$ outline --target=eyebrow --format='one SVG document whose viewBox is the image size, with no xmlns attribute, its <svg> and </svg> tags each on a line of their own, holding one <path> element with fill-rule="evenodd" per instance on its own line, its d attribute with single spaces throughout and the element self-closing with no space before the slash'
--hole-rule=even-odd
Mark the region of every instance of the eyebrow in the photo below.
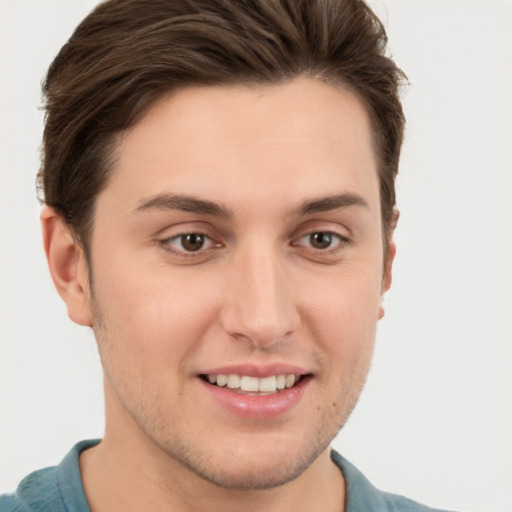
<svg viewBox="0 0 512 512">
<path fill-rule="evenodd" d="M 362 197 L 356 194 L 350 193 L 344 193 L 342 194 L 334 195 L 303 202 L 298 206 L 297 213 L 300 215 L 307 215 L 353 206 L 360 206 L 368 209 L 369 207 L 367 201 Z"/>
<path fill-rule="evenodd" d="M 135 212 L 141 212 L 155 210 L 181 211 L 218 217 L 223 218 L 232 218 L 233 214 L 231 210 L 217 203 L 188 195 L 168 194 L 159 194 L 144 200 L 143 200 L 135 210 Z"/>
<path fill-rule="evenodd" d="M 233 218 L 233 212 L 228 208 L 221 204 L 195 197 L 190 195 L 174 194 L 160 194 L 141 201 L 139 205 L 136 207 L 135 212 L 141 212 L 155 210 L 181 211 L 212 216 L 227 219 Z M 368 204 L 364 198 L 356 194 L 350 193 L 344 193 L 310 200 L 306 200 L 300 203 L 293 213 L 299 216 L 303 216 L 353 206 L 357 206 L 369 208 Z"/>
</svg>

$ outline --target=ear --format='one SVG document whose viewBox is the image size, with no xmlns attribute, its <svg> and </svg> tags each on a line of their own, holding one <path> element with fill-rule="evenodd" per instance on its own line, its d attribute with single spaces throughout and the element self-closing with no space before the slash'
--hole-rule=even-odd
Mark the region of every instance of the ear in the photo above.
<svg viewBox="0 0 512 512">
<path fill-rule="evenodd" d="M 384 294 L 390 289 L 392 281 L 392 267 L 393 263 L 396 253 L 396 245 L 394 240 L 392 237 L 398 221 L 399 215 L 399 211 L 395 208 L 393 212 L 392 222 L 390 232 L 391 230 L 391 238 L 388 245 L 387 256 L 385 264 L 383 271 L 383 276 L 381 294 L 381 302 L 379 306 L 378 317 L 380 319 L 384 317 L 385 311 L 382 303 Z"/>
<path fill-rule="evenodd" d="M 66 222 L 53 208 L 45 205 L 40 216 L 42 227 L 44 247 L 52 280 L 59 294 L 66 304 L 69 318 L 76 323 L 85 326 L 92 326 L 92 314 L 90 306 L 90 293 L 88 283 L 88 268 L 84 253 L 75 241 Z"/>
</svg>

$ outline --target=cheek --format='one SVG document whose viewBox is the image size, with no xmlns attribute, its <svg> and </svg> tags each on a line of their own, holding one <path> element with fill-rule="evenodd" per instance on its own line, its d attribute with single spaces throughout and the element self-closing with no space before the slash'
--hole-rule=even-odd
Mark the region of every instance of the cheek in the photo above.
<svg viewBox="0 0 512 512">
<path fill-rule="evenodd" d="M 99 268 L 97 283 L 102 285 L 95 288 L 95 293 L 97 316 L 108 333 L 108 340 L 111 345 L 119 345 L 125 353 L 128 349 L 134 357 L 141 357 L 140 363 L 149 359 L 168 363 L 170 357 L 176 358 L 180 353 L 180 349 L 186 350 L 194 346 L 206 323 L 210 322 L 215 315 L 215 296 L 207 281 L 198 276 L 191 279 L 188 273 L 172 273 L 169 268 L 162 266 L 145 273 L 140 268 L 132 268 L 125 263 L 122 267 L 117 266 L 115 272 L 101 272 Z"/>
<path fill-rule="evenodd" d="M 340 372 L 340 376 L 352 375 L 355 381 L 364 380 L 372 357 L 380 302 L 380 282 L 371 275 L 350 269 L 351 271 L 325 282 L 323 286 L 317 286 L 314 290 L 310 289 L 303 307 L 303 313 L 304 323 L 309 331 L 309 335 L 326 356 L 326 364 Z"/>
<path fill-rule="evenodd" d="M 374 332 L 381 298 L 380 288 L 381 290 L 380 276 L 379 272 L 369 273 L 357 268 L 345 268 L 338 275 L 328 276 L 324 279 L 316 282 L 316 286 L 310 286 L 302 292 L 303 313 L 308 319 L 311 324 L 324 331 L 329 339 L 337 335 L 355 338 Z"/>
</svg>

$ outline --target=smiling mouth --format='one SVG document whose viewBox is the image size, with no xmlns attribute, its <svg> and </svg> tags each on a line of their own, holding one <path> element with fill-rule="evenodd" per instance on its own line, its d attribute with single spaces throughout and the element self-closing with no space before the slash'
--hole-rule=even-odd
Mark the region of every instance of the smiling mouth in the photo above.
<svg viewBox="0 0 512 512">
<path fill-rule="evenodd" d="M 256 395 L 272 395 L 294 387 L 308 375 L 304 375 L 286 374 L 276 375 L 260 378 L 251 376 L 232 374 L 209 374 L 199 376 L 204 380 L 210 384 L 217 387 L 225 387 L 239 394 Z"/>
</svg>

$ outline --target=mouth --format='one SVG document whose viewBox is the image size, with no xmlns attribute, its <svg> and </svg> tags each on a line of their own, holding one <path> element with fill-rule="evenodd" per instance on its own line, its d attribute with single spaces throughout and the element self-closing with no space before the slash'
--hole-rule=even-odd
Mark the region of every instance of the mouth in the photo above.
<svg viewBox="0 0 512 512">
<path fill-rule="evenodd" d="M 314 376 L 302 368 L 286 364 L 278 364 L 265 366 L 241 365 L 217 368 L 198 374 L 199 380 L 210 398 L 225 411 L 241 418 L 253 420 L 268 420 L 288 414 L 300 404 Z"/>
<path fill-rule="evenodd" d="M 310 375 L 284 374 L 273 375 L 260 378 L 248 375 L 230 374 L 204 374 L 199 377 L 209 384 L 216 387 L 229 389 L 236 393 L 244 395 L 262 396 L 273 395 L 292 388 L 296 386 L 305 379 L 309 379 Z"/>
</svg>

